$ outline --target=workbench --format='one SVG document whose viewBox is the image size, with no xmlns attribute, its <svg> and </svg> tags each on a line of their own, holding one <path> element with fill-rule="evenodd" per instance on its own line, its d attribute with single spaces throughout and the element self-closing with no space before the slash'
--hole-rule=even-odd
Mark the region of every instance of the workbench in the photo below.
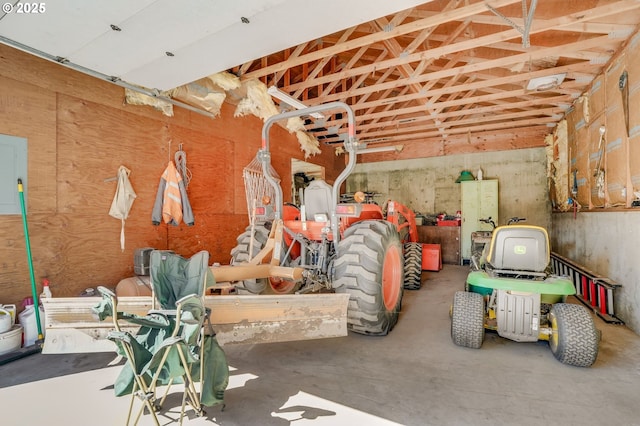
<svg viewBox="0 0 640 426">
<path fill-rule="evenodd" d="M 453 264 L 460 265 L 461 263 L 460 250 L 460 234 L 461 226 L 417 226 L 419 243 L 441 244 L 441 250 L 442 262 L 445 264 Z"/>
</svg>

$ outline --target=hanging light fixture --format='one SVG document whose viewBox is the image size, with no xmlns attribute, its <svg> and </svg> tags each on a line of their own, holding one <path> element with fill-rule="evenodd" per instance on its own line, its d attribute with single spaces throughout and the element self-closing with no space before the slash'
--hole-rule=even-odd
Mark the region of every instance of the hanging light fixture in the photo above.
<svg viewBox="0 0 640 426">
<path fill-rule="evenodd" d="M 566 73 L 561 73 L 548 76 L 541 77 L 530 79 L 527 86 L 527 90 L 531 90 L 540 91 L 548 90 L 559 86 L 564 80 L 566 76 Z"/>
</svg>

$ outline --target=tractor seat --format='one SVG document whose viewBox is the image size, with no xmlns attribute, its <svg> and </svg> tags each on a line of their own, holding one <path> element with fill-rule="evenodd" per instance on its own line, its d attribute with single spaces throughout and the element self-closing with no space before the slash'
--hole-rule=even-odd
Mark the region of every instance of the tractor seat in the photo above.
<svg viewBox="0 0 640 426">
<path fill-rule="evenodd" d="M 313 221 L 316 214 L 325 214 L 328 219 L 330 217 L 332 202 L 332 186 L 321 179 L 316 179 L 311 181 L 304 191 L 304 201 L 306 212 L 306 220 Z"/>
<path fill-rule="evenodd" d="M 544 275 L 550 260 L 550 248 L 548 235 L 545 229 L 540 227 L 527 225 L 512 225 L 495 228 L 491 239 L 487 261 L 498 273 L 538 275 Z"/>
</svg>

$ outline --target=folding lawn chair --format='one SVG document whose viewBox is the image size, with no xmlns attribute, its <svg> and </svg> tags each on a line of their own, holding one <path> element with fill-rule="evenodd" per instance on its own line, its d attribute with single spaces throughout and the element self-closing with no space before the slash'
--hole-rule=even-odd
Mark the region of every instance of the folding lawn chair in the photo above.
<svg viewBox="0 0 640 426">
<path fill-rule="evenodd" d="M 228 367 L 224 353 L 215 340 L 204 304 L 204 294 L 208 270 L 208 252 L 202 251 L 187 260 L 169 251 L 152 251 L 150 258 L 150 271 L 153 294 L 153 305 L 160 309 L 152 309 L 147 316 L 139 316 L 118 312 L 116 295 L 102 287 L 98 289 L 103 296 L 103 302 L 96 310 L 103 320 L 106 316 L 112 316 L 115 330 L 107 337 L 116 343 L 119 353 L 128 360 L 115 384 L 116 395 L 132 394 L 127 420 L 129 425 L 135 398 L 141 399 L 142 403 L 135 420 L 136 424 L 145 408 L 152 414 L 155 423 L 159 425 L 156 413 L 161 407 L 173 383 L 184 383 L 180 420 L 182 424 L 186 403 L 190 404 L 198 416 L 203 414 L 203 403 L 210 405 L 223 402 L 224 392 L 228 383 Z M 135 336 L 123 330 L 120 324 L 121 319 L 141 326 Z M 159 402 L 155 393 L 160 385 L 167 385 L 165 394 Z M 196 381 L 201 381 L 201 393 L 196 388 Z M 204 359 L 210 360 L 205 371 Z M 205 331 L 205 320 L 209 330 Z"/>
</svg>

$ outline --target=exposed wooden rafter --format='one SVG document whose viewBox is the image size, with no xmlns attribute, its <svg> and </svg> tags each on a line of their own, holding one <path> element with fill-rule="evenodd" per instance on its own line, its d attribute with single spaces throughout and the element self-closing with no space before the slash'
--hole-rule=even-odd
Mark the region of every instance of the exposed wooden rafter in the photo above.
<svg viewBox="0 0 640 426">
<path fill-rule="evenodd" d="M 486 136 L 493 132 L 496 138 L 512 146 L 518 143 L 514 135 L 541 136 L 563 117 L 563 113 L 603 69 L 616 52 L 636 31 L 640 16 L 640 3 L 636 0 L 537 0 L 527 9 L 521 0 L 434 0 L 418 7 L 374 20 L 270 56 L 238 65 L 234 70 L 243 79 L 259 78 L 274 84 L 310 106 L 338 100 L 350 104 L 356 115 L 358 139 L 375 143 L 439 144 L 440 149 L 467 141 L 486 142 Z M 321 124 L 308 123 L 307 127 L 325 144 L 341 143 L 344 137 L 335 131 L 345 120 L 338 115 Z M 557 87 L 541 92 L 525 89 L 530 79 L 561 73 L 566 74 L 565 80 Z M 523 35 L 531 43 L 523 47 Z"/>
</svg>

